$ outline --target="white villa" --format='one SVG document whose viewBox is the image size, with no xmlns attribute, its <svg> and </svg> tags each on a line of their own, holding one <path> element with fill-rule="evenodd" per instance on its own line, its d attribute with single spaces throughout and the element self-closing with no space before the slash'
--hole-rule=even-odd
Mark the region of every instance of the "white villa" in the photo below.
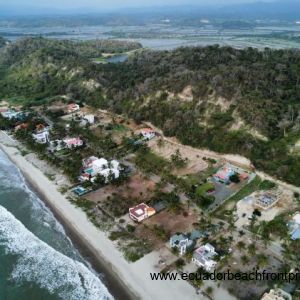
<svg viewBox="0 0 300 300">
<path fill-rule="evenodd" d="M 142 136 L 144 140 L 149 140 L 153 139 L 156 135 L 156 132 L 151 128 L 145 128 L 140 131 L 140 135 Z"/>
<path fill-rule="evenodd" d="M 42 131 L 44 132 L 40 132 L 36 134 L 32 134 L 33 139 L 38 143 L 41 144 L 45 144 L 49 142 L 50 141 L 49 136 L 49 131 L 47 130 Z"/>
<path fill-rule="evenodd" d="M 65 143 L 65 144 L 67 148 L 74 148 L 79 147 L 83 145 L 83 141 L 79 138 L 77 137 L 75 138 L 67 138 L 62 141 Z"/>
<path fill-rule="evenodd" d="M 186 253 L 187 249 L 193 245 L 193 241 L 189 239 L 186 235 L 182 234 L 176 234 L 170 237 L 170 247 L 173 248 L 178 248 L 179 252 L 180 255 L 184 255 Z"/>
<path fill-rule="evenodd" d="M 81 176 L 79 178 L 81 182 L 86 181 L 90 180 L 90 181 L 94 182 L 98 174 L 104 177 L 107 183 L 109 181 L 109 177 L 112 176 L 116 179 L 119 178 L 120 174 L 120 164 L 118 161 L 114 160 L 110 161 L 110 162 L 103 158 L 98 158 L 93 156 L 91 157 L 83 160 L 83 164 L 84 170 Z"/>
<path fill-rule="evenodd" d="M 192 260 L 197 266 L 202 267 L 207 271 L 211 271 L 216 265 L 216 261 L 213 260 L 213 258 L 218 254 L 215 252 L 215 248 L 210 244 L 208 243 L 200 247 L 194 252 Z"/>
</svg>

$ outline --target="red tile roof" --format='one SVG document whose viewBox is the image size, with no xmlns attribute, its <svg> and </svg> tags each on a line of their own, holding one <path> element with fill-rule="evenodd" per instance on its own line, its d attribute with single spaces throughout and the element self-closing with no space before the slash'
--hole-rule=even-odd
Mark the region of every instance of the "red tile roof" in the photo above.
<svg viewBox="0 0 300 300">
<path fill-rule="evenodd" d="M 156 132 L 151 128 L 145 128 L 140 131 L 146 133 L 151 133 Z"/>
<path fill-rule="evenodd" d="M 143 203 L 141 204 L 140 204 L 134 207 L 129 209 L 130 213 L 137 218 L 141 217 L 141 216 L 146 214 L 147 212 L 147 208 L 148 210 L 149 206 Z"/>
</svg>

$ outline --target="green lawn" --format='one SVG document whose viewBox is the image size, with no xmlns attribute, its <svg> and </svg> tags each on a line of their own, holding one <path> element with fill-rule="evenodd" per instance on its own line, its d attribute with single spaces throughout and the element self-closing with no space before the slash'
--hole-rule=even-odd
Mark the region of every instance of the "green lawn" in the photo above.
<svg viewBox="0 0 300 300">
<path fill-rule="evenodd" d="M 214 188 L 214 184 L 208 182 L 198 187 L 196 191 L 197 196 L 201 196 L 205 195 L 208 191 L 213 190 L 214 190 L 215 186 Z"/>
<path fill-rule="evenodd" d="M 128 130 L 129 129 L 125 126 L 121 124 L 115 124 L 117 125 L 113 125 L 113 130 L 120 132 L 124 132 Z"/>
</svg>

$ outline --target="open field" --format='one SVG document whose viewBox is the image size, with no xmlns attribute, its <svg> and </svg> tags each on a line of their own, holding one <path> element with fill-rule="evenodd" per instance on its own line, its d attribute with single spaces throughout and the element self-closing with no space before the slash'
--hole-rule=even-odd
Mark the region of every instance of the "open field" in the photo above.
<svg viewBox="0 0 300 300">
<path fill-rule="evenodd" d="M 115 196 L 116 197 L 121 197 L 125 199 L 131 198 L 132 199 L 139 199 L 140 202 L 148 200 L 153 196 L 153 193 L 156 183 L 148 179 L 143 178 L 143 174 L 136 174 L 131 177 L 127 183 L 117 186 L 113 185 L 109 185 L 99 189 L 87 195 L 86 198 L 91 201 L 97 202 L 101 202 L 105 200 L 109 197 Z"/>
<path fill-rule="evenodd" d="M 144 238 L 151 241 L 156 249 L 163 247 L 170 236 L 178 232 L 186 233 L 191 231 L 194 227 L 193 224 L 198 222 L 198 216 L 193 212 L 191 210 L 187 216 L 182 213 L 176 214 L 167 210 L 164 210 L 145 221 L 141 224 L 137 226 L 135 234 L 137 237 Z M 162 234 L 157 227 L 162 228 L 164 232 Z"/>
<path fill-rule="evenodd" d="M 193 229 L 193 224 L 198 222 L 198 216 L 191 211 L 190 211 L 187 216 L 183 215 L 182 213 L 180 214 L 175 214 L 166 210 L 165 210 L 160 213 L 145 221 L 145 224 L 150 226 L 151 225 L 160 225 L 164 227 L 166 231 L 170 232 L 170 234 L 174 234 L 177 232 L 182 232 L 184 233 L 189 231 Z"/>
<path fill-rule="evenodd" d="M 192 149 L 183 145 L 181 146 L 172 144 L 165 140 L 163 141 L 162 145 L 159 145 L 158 139 L 153 139 L 148 144 L 152 151 L 158 155 L 164 158 L 169 160 L 176 152 L 178 149 L 183 159 L 187 158 L 188 160 L 187 166 L 179 170 L 174 170 L 175 175 L 184 175 L 191 174 L 203 171 L 208 167 L 208 163 L 203 160 L 204 154 L 201 150 L 197 151 L 196 149 Z"/>
</svg>

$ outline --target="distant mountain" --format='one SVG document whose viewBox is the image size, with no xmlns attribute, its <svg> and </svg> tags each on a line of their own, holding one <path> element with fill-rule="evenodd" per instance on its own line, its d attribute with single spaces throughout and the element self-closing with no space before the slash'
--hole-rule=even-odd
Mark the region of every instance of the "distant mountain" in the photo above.
<svg viewBox="0 0 300 300">
<path fill-rule="evenodd" d="M 300 1 L 292 0 L 281 0 L 274 2 L 263 2 L 263 1 L 252 3 L 236 5 L 228 5 L 214 12 L 216 14 L 219 16 L 235 17 L 246 18 L 257 18 L 268 19 L 272 18 L 279 19 L 295 19 L 300 18 L 299 14 L 300 10 Z"/>
</svg>

